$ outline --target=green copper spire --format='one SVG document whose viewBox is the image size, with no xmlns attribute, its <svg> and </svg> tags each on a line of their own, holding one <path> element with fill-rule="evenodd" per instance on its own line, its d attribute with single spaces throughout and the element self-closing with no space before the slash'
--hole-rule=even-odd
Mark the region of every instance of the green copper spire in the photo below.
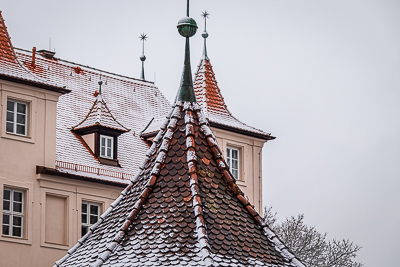
<svg viewBox="0 0 400 267">
<path fill-rule="evenodd" d="M 140 59 L 142 62 L 142 66 L 141 79 L 144 80 L 145 80 L 144 69 L 144 61 L 146 60 L 146 56 L 144 54 L 144 43 L 148 37 L 147 38 L 147 34 L 142 33 L 140 37 L 139 37 L 142 42 L 142 57 L 141 55 Z"/>
<path fill-rule="evenodd" d="M 189 0 L 187 0 L 187 17 L 183 18 L 184 19 L 179 20 L 177 27 L 180 35 L 186 38 L 185 53 L 184 67 L 180 87 L 175 101 L 197 102 L 196 100 L 195 93 L 193 87 L 192 75 L 191 70 L 190 60 L 190 56 L 189 37 L 192 37 L 196 32 L 198 27 L 194 19 L 189 17 Z"/>
<path fill-rule="evenodd" d="M 209 36 L 206 29 L 206 23 L 207 19 L 210 14 L 206 11 L 203 11 L 205 12 L 201 12 L 203 13 L 201 14 L 204 19 L 204 33 L 203 31 L 202 36 L 204 39 L 204 46 L 202 59 L 209 60 L 208 56 L 207 55 L 206 42 L 206 38 Z"/>
</svg>

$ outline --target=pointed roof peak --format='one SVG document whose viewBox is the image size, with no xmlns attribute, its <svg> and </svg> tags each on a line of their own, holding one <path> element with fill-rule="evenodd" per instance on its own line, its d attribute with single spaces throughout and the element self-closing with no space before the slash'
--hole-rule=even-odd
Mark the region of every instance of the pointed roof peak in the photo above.
<svg viewBox="0 0 400 267">
<path fill-rule="evenodd" d="M 102 91 L 101 87 L 103 83 L 100 75 L 100 81 L 98 82 L 99 88 L 98 94 L 95 93 L 96 98 L 93 104 L 88 113 L 81 122 L 76 125 L 72 127 L 72 130 L 79 130 L 95 126 L 101 126 L 112 129 L 122 132 L 126 132 L 130 131 L 130 130 L 118 122 L 111 112 L 103 98 Z"/>
<path fill-rule="evenodd" d="M 179 20 L 177 27 L 178 31 L 181 36 L 185 37 L 186 41 L 185 46 L 185 52 L 184 67 L 183 71 L 179 90 L 175 100 L 175 102 L 180 101 L 196 102 L 196 98 L 193 87 L 193 83 L 191 70 L 190 59 L 190 55 L 189 38 L 195 35 L 197 28 L 197 24 L 195 20 L 189 17 L 189 0 L 187 0 L 187 16 Z"/>
<path fill-rule="evenodd" d="M 2 11 L 0 9 L 0 42 L 1 48 L 0 59 L 3 60 L 11 62 L 17 63 L 13 45 L 12 45 L 10 36 L 9 35 L 6 25 L 5 26 L 5 21 L 2 15 Z"/>
<path fill-rule="evenodd" d="M 248 135 L 267 140 L 276 139 L 271 134 L 250 126 L 242 122 L 232 115 L 227 106 L 216 79 L 210 60 L 205 58 L 202 58 L 195 74 L 194 89 L 198 102 L 210 123 L 213 126 Z"/>
<path fill-rule="evenodd" d="M 225 116 L 232 116 L 231 112 L 229 111 L 219 88 L 210 60 L 207 58 L 202 58 L 196 72 L 195 76 L 194 89 L 199 103 L 206 115 L 207 115 L 211 112 L 218 113 Z"/>
<path fill-rule="evenodd" d="M 235 267 L 250 266 L 304 267 L 267 226 L 240 189 L 231 174 L 216 140 L 198 103 L 177 101 L 161 127 L 160 131 L 155 138 L 138 173 L 111 206 L 67 254 L 54 266 L 116 266 L 122 263 L 131 266 L 190 266 L 194 267 L 229 266 Z"/>
</svg>

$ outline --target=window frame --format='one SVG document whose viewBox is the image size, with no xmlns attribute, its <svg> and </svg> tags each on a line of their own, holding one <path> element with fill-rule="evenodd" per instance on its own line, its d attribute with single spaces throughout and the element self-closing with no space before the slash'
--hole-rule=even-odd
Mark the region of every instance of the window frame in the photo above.
<svg viewBox="0 0 400 267">
<path fill-rule="evenodd" d="M 6 119 L 5 123 L 6 123 L 5 127 L 6 133 L 11 134 L 13 134 L 21 136 L 28 136 L 28 131 L 29 107 L 29 103 L 24 102 L 16 100 L 11 98 L 7 98 L 6 105 L 6 111 L 5 109 L 6 115 Z M 26 118 L 23 124 L 19 123 L 18 122 L 18 115 L 22 115 Z M 18 125 L 23 125 L 24 127 L 24 133 L 18 133 L 17 130 Z M 18 112 L 18 105 L 23 105 L 25 108 L 25 113 Z M 9 111 L 13 113 L 13 121 L 9 121 L 8 119 L 8 115 Z M 7 124 L 12 123 L 13 127 L 12 131 L 7 131 Z M 12 111 L 8 109 L 8 106 L 9 102 L 13 103 L 13 109 Z"/>
<path fill-rule="evenodd" d="M 241 172 L 240 174 L 241 167 L 240 169 L 241 161 L 241 149 L 239 148 L 234 147 L 230 146 L 227 146 L 226 149 L 226 161 L 229 167 L 229 170 L 235 180 L 241 180 Z M 233 163 L 232 165 L 233 160 L 236 160 L 237 162 L 237 168 L 233 168 Z M 233 158 L 233 151 L 236 151 L 237 153 L 237 158 Z M 234 176 L 235 170 L 237 173 L 237 177 Z"/>
<path fill-rule="evenodd" d="M 102 213 L 101 211 L 102 205 L 102 204 L 84 200 L 82 200 L 81 203 L 80 222 L 80 229 L 81 237 L 85 235 L 89 230 L 91 226 L 98 222 Z M 98 211 L 97 214 L 93 214 L 92 215 L 90 207 L 92 206 L 96 206 Z M 96 222 L 93 223 L 92 224 L 90 220 L 91 216 L 97 216 L 97 218 Z M 86 215 L 86 223 L 83 222 L 83 215 Z M 83 205 L 87 205 L 86 210 L 86 212 L 84 212 Z M 86 232 L 84 234 L 83 231 L 82 231 L 84 227 L 86 228 Z"/>
<path fill-rule="evenodd" d="M 100 134 L 99 141 L 99 157 L 107 159 L 114 160 L 114 136 L 104 135 L 105 134 Z M 107 149 L 110 149 L 111 151 L 110 156 L 107 156 Z M 110 140 L 111 142 L 111 144 L 109 148 L 107 145 L 107 141 Z M 105 141 L 105 145 L 106 146 L 102 146 L 102 142 L 103 138 Z M 104 147 L 104 151 L 105 153 L 106 154 L 102 155 L 102 148 Z"/>
<path fill-rule="evenodd" d="M 2 229 L 1 236 L 11 238 L 25 239 L 25 227 L 26 229 L 25 223 L 26 218 L 25 211 L 26 209 L 25 204 L 26 194 L 24 190 L 16 189 L 8 187 L 3 187 L 2 208 Z M 10 192 L 9 206 L 9 210 L 4 210 L 5 194 L 6 189 Z M 4 234 L 4 227 L 6 224 L 4 222 L 4 215 L 9 216 L 9 222 L 7 225 L 9 227 L 8 234 Z M 13 235 L 14 226 L 21 229 L 21 236 Z M 14 202 L 21 204 L 21 212 L 14 211 Z M 14 217 L 17 217 L 21 218 L 21 226 L 14 225 Z M 14 201 L 14 193 L 21 193 L 21 201 Z"/>
</svg>

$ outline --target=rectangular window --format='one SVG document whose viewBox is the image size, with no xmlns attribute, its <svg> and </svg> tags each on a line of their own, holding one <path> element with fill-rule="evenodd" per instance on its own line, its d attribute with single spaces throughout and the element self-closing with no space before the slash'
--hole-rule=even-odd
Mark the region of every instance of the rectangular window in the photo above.
<svg viewBox="0 0 400 267">
<path fill-rule="evenodd" d="M 22 238 L 23 236 L 24 209 L 24 192 L 22 191 L 6 188 L 3 191 L 3 216 L 2 235 Z"/>
<path fill-rule="evenodd" d="M 100 136 L 100 157 L 101 157 L 109 159 L 113 159 L 113 148 L 114 138 L 109 136 L 101 135 Z"/>
<path fill-rule="evenodd" d="M 100 214 L 100 206 L 101 205 L 88 202 L 82 202 L 81 223 L 81 235 L 83 236 L 88 232 L 90 227 L 98 221 Z"/>
<path fill-rule="evenodd" d="M 230 171 L 233 176 L 235 179 L 239 179 L 239 149 L 234 148 L 230 147 L 227 147 L 227 163 L 229 166 Z"/>
<path fill-rule="evenodd" d="M 7 105 L 6 126 L 6 132 L 11 133 L 22 135 L 27 135 L 27 104 L 10 100 L 7 100 Z"/>
</svg>

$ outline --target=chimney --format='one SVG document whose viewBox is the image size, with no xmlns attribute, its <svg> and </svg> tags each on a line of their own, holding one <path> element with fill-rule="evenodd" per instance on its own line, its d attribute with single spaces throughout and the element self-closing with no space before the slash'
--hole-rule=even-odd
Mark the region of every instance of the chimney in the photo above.
<svg viewBox="0 0 400 267">
<path fill-rule="evenodd" d="M 36 47 L 33 47 L 32 50 L 32 60 L 31 65 L 34 70 L 36 66 L 35 61 L 36 51 Z"/>
<path fill-rule="evenodd" d="M 43 50 L 39 50 L 38 52 L 39 54 L 47 59 L 53 60 L 55 59 L 54 56 L 56 52 L 54 52 L 42 49 Z"/>
</svg>

